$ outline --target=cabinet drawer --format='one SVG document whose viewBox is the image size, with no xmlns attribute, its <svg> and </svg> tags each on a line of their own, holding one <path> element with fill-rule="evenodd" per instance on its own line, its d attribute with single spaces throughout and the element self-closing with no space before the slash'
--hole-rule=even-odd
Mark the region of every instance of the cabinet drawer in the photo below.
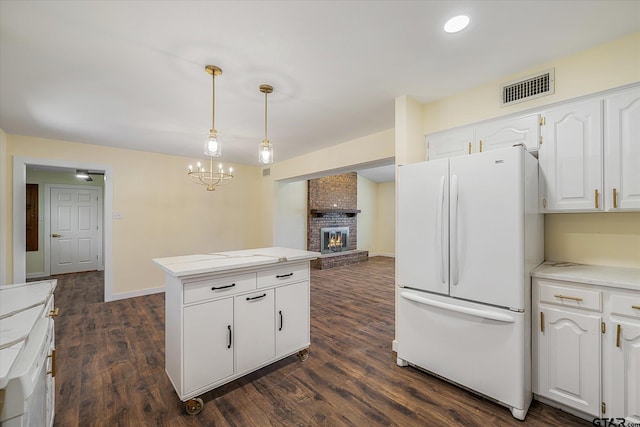
<svg viewBox="0 0 640 427">
<path fill-rule="evenodd" d="M 246 274 L 214 278 L 191 282 L 184 286 L 184 303 L 187 304 L 217 297 L 235 294 L 240 292 L 249 291 L 256 288 L 256 273 Z"/>
<path fill-rule="evenodd" d="M 558 305 L 565 307 L 570 307 L 587 310 L 602 311 L 602 301 L 601 292 L 597 290 L 585 289 L 562 284 L 562 282 L 542 281 L 538 280 L 539 292 L 539 301 L 543 303 L 548 303 Z"/>
<path fill-rule="evenodd" d="M 291 264 L 267 269 L 257 272 L 257 284 L 258 288 L 301 281 L 309 279 L 309 266 L 308 262 L 303 262 L 305 263 Z"/>
<path fill-rule="evenodd" d="M 633 318 L 640 319 L 640 295 L 625 295 L 613 294 L 610 299 L 611 314 L 620 315 Z"/>
</svg>

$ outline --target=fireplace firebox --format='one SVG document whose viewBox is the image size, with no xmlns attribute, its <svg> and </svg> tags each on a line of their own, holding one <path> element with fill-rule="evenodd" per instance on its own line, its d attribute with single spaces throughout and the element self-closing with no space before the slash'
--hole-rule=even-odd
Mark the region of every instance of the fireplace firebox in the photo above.
<svg viewBox="0 0 640 427">
<path fill-rule="evenodd" d="M 320 233 L 321 253 L 327 253 L 340 252 L 344 250 L 348 250 L 349 231 L 349 227 L 322 227 Z"/>
</svg>

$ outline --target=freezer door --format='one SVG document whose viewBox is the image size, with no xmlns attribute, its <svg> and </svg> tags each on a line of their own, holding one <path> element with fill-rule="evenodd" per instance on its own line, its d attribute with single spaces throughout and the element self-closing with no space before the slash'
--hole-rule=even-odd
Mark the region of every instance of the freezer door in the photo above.
<svg viewBox="0 0 640 427">
<path fill-rule="evenodd" d="M 529 313 L 520 313 L 498 308 L 400 288 L 398 296 L 398 358 L 490 397 L 511 408 L 513 415 L 523 420 L 531 400 L 530 378 L 531 374 L 529 336 L 526 319 Z"/>
<path fill-rule="evenodd" d="M 448 279 L 449 270 L 448 249 L 449 230 L 448 211 L 448 169 L 449 159 L 439 159 L 431 161 L 407 165 L 399 167 L 398 174 L 397 200 L 398 206 L 397 237 L 397 285 L 443 294 L 449 294 Z"/>
<path fill-rule="evenodd" d="M 451 187 L 450 218 L 451 296 L 462 299 L 522 310 L 525 309 L 524 258 L 524 150 L 521 146 L 450 159 Z"/>
</svg>

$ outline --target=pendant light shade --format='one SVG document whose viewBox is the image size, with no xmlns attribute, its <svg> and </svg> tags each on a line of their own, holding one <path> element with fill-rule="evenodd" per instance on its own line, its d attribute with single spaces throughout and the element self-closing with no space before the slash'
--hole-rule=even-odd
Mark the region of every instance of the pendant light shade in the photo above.
<svg viewBox="0 0 640 427">
<path fill-rule="evenodd" d="M 266 84 L 264 84 L 259 87 L 260 92 L 265 94 L 264 125 L 265 132 L 264 139 L 259 145 L 258 156 L 258 160 L 260 164 L 268 164 L 273 163 L 273 145 L 269 142 L 267 134 L 267 95 L 273 92 L 273 87 Z"/>
</svg>

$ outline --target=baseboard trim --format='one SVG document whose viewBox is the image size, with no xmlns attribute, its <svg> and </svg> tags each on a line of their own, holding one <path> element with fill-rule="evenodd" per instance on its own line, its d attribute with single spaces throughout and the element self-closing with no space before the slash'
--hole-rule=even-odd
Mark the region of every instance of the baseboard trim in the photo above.
<svg viewBox="0 0 640 427">
<path fill-rule="evenodd" d="M 166 292 L 165 291 L 165 287 L 163 286 L 161 287 L 144 289 L 130 292 L 119 293 L 117 294 L 112 294 L 110 301 L 120 300 L 125 299 L 143 296 Z"/>
<path fill-rule="evenodd" d="M 49 277 L 45 272 L 39 272 L 35 273 L 26 273 L 25 278 L 26 276 L 26 279 L 42 278 Z"/>
<path fill-rule="evenodd" d="M 397 344 L 397 339 L 394 339 L 392 342 L 392 351 L 396 352 L 397 354 L 397 348 L 398 342 Z"/>
<path fill-rule="evenodd" d="M 376 256 L 390 257 L 395 258 L 395 254 L 393 253 L 376 253 L 370 252 L 369 255 L 369 257 Z"/>
</svg>

